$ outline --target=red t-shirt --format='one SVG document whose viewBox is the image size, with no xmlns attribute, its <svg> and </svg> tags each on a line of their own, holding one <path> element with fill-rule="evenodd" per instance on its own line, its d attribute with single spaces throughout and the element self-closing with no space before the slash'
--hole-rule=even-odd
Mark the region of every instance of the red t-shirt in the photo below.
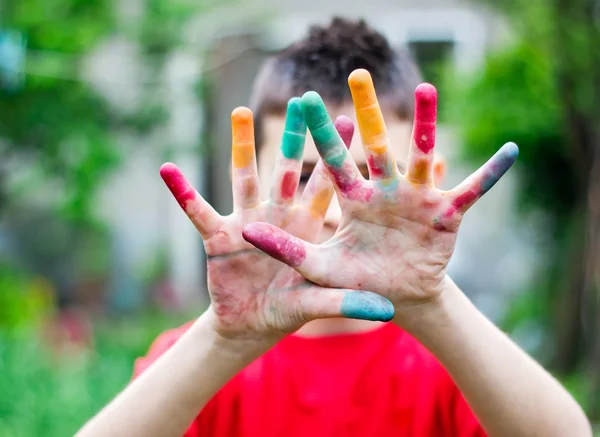
<svg viewBox="0 0 600 437">
<path fill-rule="evenodd" d="M 413 338 L 393 324 L 389 323 L 369 332 L 313 338 L 289 336 L 231 380 L 204 408 L 186 433 L 185 437 L 376 437 L 483 437 L 484 432 L 450 377 L 433 356 Z M 163 333 L 153 344 L 147 356 L 136 361 L 135 376 L 141 373 L 176 341 L 190 325 Z"/>
</svg>

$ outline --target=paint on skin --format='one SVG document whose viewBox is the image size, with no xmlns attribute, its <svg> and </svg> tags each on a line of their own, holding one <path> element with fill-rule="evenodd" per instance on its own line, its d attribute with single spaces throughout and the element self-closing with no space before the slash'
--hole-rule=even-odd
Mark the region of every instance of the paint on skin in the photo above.
<svg viewBox="0 0 600 437">
<path fill-rule="evenodd" d="M 331 190 L 328 188 L 326 188 L 321 190 L 313 197 L 311 205 L 310 211 L 313 216 L 318 219 L 324 217 L 326 213 L 330 203 L 331 197 Z"/>
<path fill-rule="evenodd" d="M 293 198 L 296 192 L 298 184 L 298 176 L 297 172 L 291 171 L 287 171 L 284 175 L 282 179 L 281 190 L 281 198 L 285 200 L 289 200 Z"/>
<path fill-rule="evenodd" d="M 351 119 L 346 116 L 342 115 L 335 119 L 334 125 L 344 143 L 348 149 L 350 148 L 354 132 L 354 125 Z"/>
<path fill-rule="evenodd" d="M 244 178 L 242 185 L 242 192 L 241 199 L 257 199 L 258 195 L 258 186 L 254 178 Z"/>
<path fill-rule="evenodd" d="M 356 113 L 358 123 L 363 143 L 370 151 L 376 154 L 382 154 L 386 152 L 387 148 L 387 134 L 385 124 L 377 98 L 373 82 L 371 76 L 367 70 L 361 69 L 353 71 L 348 80 Z"/>
<path fill-rule="evenodd" d="M 456 197 L 452 202 L 451 206 L 444 212 L 443 217 L 448 218 L 459 212 L 463 212 L 478 199 L 484 195 L 491 187 L 497 183 L 513 164 L 518 156 L 519 150 L 515 143 L 507 143 L 483 166 L 483 175 L 478 184 Z M 438 218 L 434 223 L 434 229 L 436 225 L 442 226 Z"/>
<path fill-rule="evenodd" d="M 395 177 L 388 177 L 390 178 L 378 179 L 376 182 L 377 185 L 382 192 L 389 193 L 395 192 L 398 188 L 399 184 L 399 179 Z M 389 197 L 385 196 L 386 200 Z"/>
<path fill-rule="evenodd" d="M 515 162 L 518 156 L 519 152 L 518 146 L 514 143 L 507 143 L 490 159 L 486 165 L 489 170 L 484 177 L 481 183 L 481 189 L 483 194 L 493 187 Z"/>
<path fill-rule="evenodd" d="M 234 110 L 231 115 L 232 127 L 232 157 L 234 168 L 242 168 L 247 167 L 252 163 L 255 158 L 254 135 L 254 129 L 252 116 L 252 112 L 247 108 L 243 107 L 239 107 Z"/>
<path fill-rule="evenodd" d="M 301 108 L 301 99 L 297 97 L 293 97 L 288 103 L 285 127 L 281 145 L 282 154 L 288 159 L 299 160 L 302 158 L 304 149 L 306 130 L 307 128 Z"/>
<path fill-rule="evenodd" d="M 193 201 L 196 197 L 196 192 L 181 171 L 173 163 L 164 163 L 160 169 L 160 175 L 180 206 L 185 210 L 187 201 Z"/>
<path fill-rule="evenodd" d="M 301 265 L 306 257 L 306 253 L 304 243 L 297 238 L 276 227 L 266 223 L 257 223 L 248 224 L 242 231 L 243 238 L 270 256 L 292 267 L 297 267 Z"/>
<path fill-rule="evenodd" d="M 346 164 L 345 168 L 329 167 L 329 171 L 334 179 L 335 183 L 346 199 L 367 202 L 373 194 L 373 188 L 366 185 L 362 179 L 353 179 L 349 168 L 350 164 Z"/>
<path fill-rule="evenodd" d="M 368 164 L 370 176 L 374 178 L 381 178 L 390 173 L 386 167 L 390 167 L 389 166 L 388 160 L 381 156 L 375 155 L 368 155 Z"/>
<path fill-rule="evenodd" d="M 430 153 L 433 149 L 435 145 L 435 128 L 437 108 L 437 91 L 432 85 L 425 83 L 418 86 L 415 92 L 415 100 L 416 100 L 414 124 L 414 132 L 413 136 L 415 143 L 420 151 L 426 154 Z"/>
<path fill-rule="evenodd" d="M 420 183 L 429 179 L 429 175 L 430 167 L 428 161 L 423 159 L 419 159 L 412 163 L 411 173 L 410 171 L 411 180 Z"/>
<path fill-rule="evenodd" d="M 353 291 L 348 290 L 344 297 L 341 308 L 341 314 L 346 317 L 374 321 L 389 321 L 394 317 L 395 311 L 393 304 L 388 299 L 373 293 L 359 290 Z"/>
<path fill-rule="evenodd" d="M 320 96 L 315 91 L 311 91 L 304 94 L 301 107 L 308 127 L 314 140 L 315 144 L 324 160 L 328 165 L 340 168 L 344 163 L 347 153 L 345 147 L 340 147 L 343 142 L 337 130 L 331 120 L 328 114 L 325 106 Z"/>
</svg>

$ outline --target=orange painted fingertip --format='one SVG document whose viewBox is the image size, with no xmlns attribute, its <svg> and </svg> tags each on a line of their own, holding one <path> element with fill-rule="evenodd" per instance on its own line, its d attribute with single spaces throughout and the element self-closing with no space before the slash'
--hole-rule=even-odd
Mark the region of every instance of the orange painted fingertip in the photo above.
<svg viewBox="0 0 600 437">
<path fill-rule="evenodd" d="M 232 157 L 234 168 L 243 168 L 249 166 L 255 158 L 254 141 L 254 133 L 253 118 L 251 110 L 245 107 L 238 107 L 231 113 L 232 127 Z"/>
<path fill-rule="evenodd" d="M 356 107 L 366 107 L 376 103 L 376 95 L 374 85 L 370 73 L 364 69 L 357 69 L 350 74 L 348 81 L 349 87 L 350 87 L 354 102 Z"/>
<path fill-rule="evenodd" d="M 252 111 L 248 108 L 244 107 L 238 107 L 231 113 L 232 129 L 232 138 L 234 145 L 237 143 L 247 143 L 254 140 L 254 131 Z"/>
</svg>

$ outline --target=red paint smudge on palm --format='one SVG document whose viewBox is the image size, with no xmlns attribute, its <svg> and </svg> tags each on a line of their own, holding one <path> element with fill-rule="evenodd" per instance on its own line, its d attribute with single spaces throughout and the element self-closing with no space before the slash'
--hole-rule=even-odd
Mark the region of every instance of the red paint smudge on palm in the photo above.
<svg viewBox="0 0 600 437">
<path fill-rule="evenodd" d="M 304 243 L 299 239 L 272 225 L 266 223 L 256 222 L 248 224 L 243 230 L 242 234 L 245 240 L 272 257 L 293 267 L 300 266 L 306 257 L 306 253 Z"/>
<path fill-rule="evenodd" d="M 437 108 L 437 92 L 434 86 L 426 83 L 417 86 L 415 93 L 415 99 L 414 140 L 418 148 L 424 153 L 430 153 L 433 149 L 435 145 L 435 128 Z"/>
<path fill-rule="evenodd" d="M 457 209 L 457 210 L 461 210 L 473 203 L 480 195 L 480 190 L 476 189 L 471 189 L 458 196 L 454 199 L 452 203 L 453 207 Z"/>
<path fill-rule="evenodd" d="M 160 169 L 160 174 L 163 180 L 181 207 L 185 210 L 186 204 L 189 200 L 194 200 L 196 196 L 196 192 L 183 174 L 176 165 L 169 163 L 164 163 Z"/>
<path fill-rule="evenodd" d="M 298 184 L 298 178 L 296 173 L 292 171 L 287 171 L 284 175 L 282 180 L 281 189 L 281 197 L 286 200 L 292 199 L 296 192 Z"/>
<path fill-rule="evenodd" d="M 368 165 L 371 177 L 383 177 L 385 173 L 385 159 L 381 156 L 370 155 L 368 158 Z"/>
</svg>

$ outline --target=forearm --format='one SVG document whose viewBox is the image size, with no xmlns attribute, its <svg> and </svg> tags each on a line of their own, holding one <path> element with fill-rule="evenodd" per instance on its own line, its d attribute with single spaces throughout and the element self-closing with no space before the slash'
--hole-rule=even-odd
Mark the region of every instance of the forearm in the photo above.
<svg viewBox="0 0 600 437">
<path fill-rule="evenodd" d="M 146 437 L 150 435 L 160 437 L 182 437 L 197 415 L 217 392 L 224 385 L 257 356 L 253 353 L 249 353 L 247 348 L 237 348 L 218 336 L 211 327 L 213 314 L 209 308 L 176 343 L 145 372 L 134 381 L 78 433 L 76 437 Z"/>
<path fill-rule="evenodd" d="M 591 437 L 590 425 L 581 408 L 565 389 L 547 372 L 477 310 L 452 281 L 447 277 L 444 291 L 437 301 L 411 308 L 411 311 L 401 311 L 396 315 L 400 325 L 411 333 L 436 356 L 452 377 L 490 437 L 557 436 Z"/>
</svg>

